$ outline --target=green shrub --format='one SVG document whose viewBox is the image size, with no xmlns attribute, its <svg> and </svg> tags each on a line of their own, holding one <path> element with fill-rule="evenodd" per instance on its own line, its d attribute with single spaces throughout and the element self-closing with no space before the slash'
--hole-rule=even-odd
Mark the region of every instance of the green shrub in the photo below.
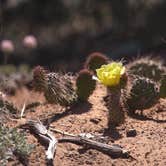
<svg viewBox="0 0 166 166">
<path fill-rule="evenodd" d="M 14 154 L 20 155 L 23 158 L 27 158 L 30 154 L 31 153 L 34 146 L 35 145 L 29 144 L 26 142 L 26 138 L 24 133 L 20 132 L 16 129 L 12 128 L 8 128 L 4 126 L 1 125 L 0 128 L 0 165 L 5 166 L 8 162 L 9 159 L 12 159 Z"/>
</svg>

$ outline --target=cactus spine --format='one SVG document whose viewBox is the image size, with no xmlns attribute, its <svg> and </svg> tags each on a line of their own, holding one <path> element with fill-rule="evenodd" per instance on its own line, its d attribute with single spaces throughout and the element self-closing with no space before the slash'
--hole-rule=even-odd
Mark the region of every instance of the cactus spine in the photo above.
<svg viewBox="0 0 166 166">
<path fill-rule="evenodd" d="M 62 75 L 58 73 L 51 73 L 47 74 L 47 89 L 45 91 L 45 96 L 48 102 L 50 103 L 59 104 L 63 106 L 67 106 L 72 104 L 73 103 L 77 100 L 77 95 L 73 87 L 73 85 L 70 79 L 72 79 L 67 74 L 63 75 Z"/>
<path fill-rule="evenodd" d="M 78 99 L 82 101 L 86 101 L 88 98 L 93 92 L 96 86 L 96 81 L 92 79 L 92 75 L 91 72 L 86 69 L 84 69 L 80 71 L 77 77 L 76 82 L 76 89 L 77 87 L 76 91 L 78 96 Z"/>
<path fill-rule="evenodd" d="M 43 91 L 46 99 L 49 103 L 59 104 L 63 106 L 71 105 L 77 98 L 77 96 L 72 84 L 71 77 L 67 74 L 63 75 L 59 73 L 48 73 L 41 67 L 39 66 L 34 69 L 34 85 L 35 89 L 39 91 Z"/>
</svg>

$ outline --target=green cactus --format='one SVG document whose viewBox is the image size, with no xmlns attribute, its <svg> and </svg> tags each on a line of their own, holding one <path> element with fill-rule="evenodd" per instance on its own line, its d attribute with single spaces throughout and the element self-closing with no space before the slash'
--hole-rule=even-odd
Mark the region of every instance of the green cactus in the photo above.
<svg viewBox="0 0 166 166">
<path fill-rule="evenodd" d="M 92 79 L 92 75 L 91 72 L 86 69 L 84 69 L 80 71 L 76 80 L 76 86 L 77 90 L 76 90 L 78 97 L 79 100 L 86 101 L 88 98 L 93 92 L 96 87 L 96 81 Z"/>
<path fill-rule="evenodd" d="M 67 106 L 73 104 L 77 99 L 77 95 L 73 87 L 72 81 L 70 76 L 67 74 L 63 75 L 58 73 L 51 73 L 47 74 L 47 87 L 44 92 L 46 100 L 50 103 L 59 104 L 63 106 Z"/>
<path fill-rule="evenodd" d="M 45 97 L 49 104 L 50 103 L 59 104 L 63 106 L 71 105 L 72 103 L 76 101 L 77 97 L 75 90 L 74 90 L 72 81 L 71 76 L 68 75 L 68 74 L 52 73 L 47 73 L 44 69 L 43 67 L 38 66 L 34 69 L 33 76 L 34 76 L 33 83 L 35 90 L 39 91 L 44 92 Z"/>
<path fill-rule="evenodd" d="M 124 96 L 128 109 L 129 113 L 133 113 L 137 110 L 139 110 L 143 111 L 143 109 L 146 109 L 150 107 L 154 104 L 155 104 L 159 97 L 159 89 L 157 83 L 147 78 L 143 77 L 136 77 L 131 81 L 130 86 L 128 86 L 126 94 L 126 99 Z"/>
<path fill-rule="evenodd" d="M 121 88 L 119 85 L 118 87 L 110 88 L 108 86 L 107 90 L 107 94 L 108 94 L 106 98 L 105 97 L 106 107 L 107 107 L 109 111 L 108 120 L 108 126 L 111 127 L 111 126 L 113 127 L 117 126 L 121 124 L 125 121 L 125 116 L 123 106 L 121 95 Z"/>
<path fill-rule="evenodd" d="M 94 52 L 96 53 L 93 53 L 88 56 L 84 65 L 84 68 L 94 72 L 95 74 L 96 70 L 96 69 L 100 68 L 100 66 L 104 64 L 108 64 L 108 60 L 109 61 L 107 57 L 103 54 L 98 52 Z"/>
<path fill-rule="evenodd" d="M 149 57 L 144 57 L 146 58 L 141 58 L 137 60 L 135 60 L 132 62 L 128 64 L 128 69 L 130 73 L 130 74 L 137 75 L 142 77 L 146 77 L 155 81 L 160 81 L 162 77 L 162 76 L 166 71 L 165 67 L 163 66 L 162 62 L 156 59 L 153 59 Z"/>
<path fill-rule="evenodd" d="M 160 97 L 165 98 L 166 98 L 166 74 L 164 75 L 163 76 L 160 82 Z"/>
</svg>

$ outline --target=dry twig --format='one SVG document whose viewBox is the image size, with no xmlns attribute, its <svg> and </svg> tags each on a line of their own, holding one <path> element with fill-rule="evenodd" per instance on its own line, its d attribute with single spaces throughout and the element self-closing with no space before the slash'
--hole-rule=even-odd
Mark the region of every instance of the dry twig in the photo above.
<svg viewBox="0 0 166 166">
<path fill-rule="evenodd" d="M 130 157 L 129 153 L 121 147 L 118 145 L 110 145 L 93 140 L 91 139 L 93 138 L 91 134 L 82 134 L 76 135 L 67 133 L 57 129 L 50 129 L 55 131 L 62 134 L 67 136 L 60 138 L 56 139 L 51 132 L 47 130 L 45 126 L 39 121 L 29 121 L 28 124 L 29 128 L 34 134 L 38 136 L 38 138 L 44 140 L 49 145 L 47 150 L 46 153 L 47 159 L 52 161 L 54 157 L 56 150 L 58 141 L 59 143 L 68 142 L 77 144 L 82 145 L 86 145 L 90 148 L 96 149 L 111 156 L 112 157 Z"/>
</svg>

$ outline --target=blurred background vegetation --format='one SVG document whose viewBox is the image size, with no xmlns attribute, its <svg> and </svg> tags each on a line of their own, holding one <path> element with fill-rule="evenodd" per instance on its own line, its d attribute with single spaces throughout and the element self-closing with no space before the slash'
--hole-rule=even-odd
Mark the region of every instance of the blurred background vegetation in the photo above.
<svg viewBox="0 0 166 166">
<path fill-rule="evenodd" d="M 8 62 L 17 65 L 21 63 L 27 63 L 33 66 L 38 64 L 51 67 L 49 68 L 64 68 L 64 70 L 70 70 L 75 71 L 82 67 L 81 65 L 89 53 L 99 51 L 106 54 L 113 59 L 121 59 L 122 57 L 126 59 L 145 53 L 149 53 L 151 52 L 165 56 L 166 36 L 166 1 L 162 0 L 82 0 L 0 0 L 0 41 L 7 39 L 12 41 L 15 47 L 15 50 L 10 57 Z M 27 35 L 33 35 L 37 38 L 38 46 L 34 49 L 29 49 L 24 47 L 22 43 L 23 39 Z M 0 61 L 3 62 L 3 52 L 0 50 Z"/>
</svg>

